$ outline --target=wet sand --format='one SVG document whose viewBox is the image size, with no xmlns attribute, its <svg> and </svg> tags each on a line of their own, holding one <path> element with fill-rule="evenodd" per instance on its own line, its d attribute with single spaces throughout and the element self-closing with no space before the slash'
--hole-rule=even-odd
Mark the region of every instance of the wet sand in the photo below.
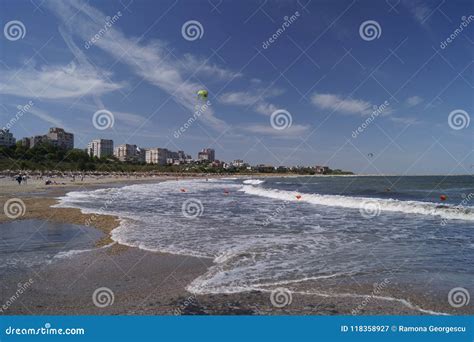
<svg viewBox="0 0 474 342">
<path fill-rule="evenodd" d="M 321 283 L 298 284 L 289 297 L 285 293 L 277 297 L 271 295 L 271 289 L 233 294 L 194 295 L 185 289 L 192 280 L 205 273 L 212 264 L 210 259 L 150 252 L 117 244 L 107 247 L 112 241 L 108 235 L 118 224 L 117 217 L 102 215 L 84 215 L 79 209 L 51 208 L 57 202 L 54 198 L 72 190 L 95 188 L 114 185 L 105 180 L 99 183 L 48 187 L 38 184 L 16 187 L 0 187 L 0 204 L 17 195 L 25 204 L 24 215 L 16 219 L 37 219 L 82 225 L 90 221 L 91 225 L 105 233 L 105 237 L 96 242 L 97 249 L 56 260 L 52 263 L 3 277 L 0 286 L 0 314 L 82 315 L 89 314 L 97 315 L 122 314 L 131 315 L 172 314 L 265 315 L 299 314 L 306 315 L 352 315 L 357 308 L 357 314 L 368 315 L 379 315 L 383 314 L 408 315 L 427 314 L 396 301 L 389 301 L 374 297 L 331 296 L 331 287 Z M 421 306 L 455 314 L 472 313 L 472 305 L 457 311 L 443 302 L 433 303 L 428 295 L 411 293 L 410 300 Z M 347 282 L 344 286 L 339 285 L 336 292 L 369 294 L 373 293 L 373 283 L 364 284 Z M 388 286 L 379 295 L 406 298 L 407 292 L 397 290 L 396 286 Z M 94 291 L 101 288 L 107 288 L 109 292 L 102 297 L 107 305 L 93 303 Z M 149 180 L 131 181 L 127 179 L 114 184 L 129 184 L 146 181 L 156 182 L 167 178 L 156 178 Z M 19 286 L 31 280 L 31 284 L 17 297 Z M 1 213 L 0 222 L 12 220 Z M 302 294 L 298 292 L 310 292 L 319 294 Z M 91 221 L 92 216 L 97 217 Z"/>
</svg>

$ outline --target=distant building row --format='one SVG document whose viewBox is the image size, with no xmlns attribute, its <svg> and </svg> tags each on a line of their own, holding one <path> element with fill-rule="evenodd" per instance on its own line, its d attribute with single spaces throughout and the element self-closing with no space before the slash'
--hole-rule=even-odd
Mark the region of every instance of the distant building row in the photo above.
<svg viewBox="0 0 474 342">
<path fill-rule="evenodd" d="M 26 137 L 21 140 L 22 145 L 28 148 L 32 148 L 38 145 L 46 142 L 58 147 L 60 147 L 69 150 L 74 148 L 74 134 L 66 132 L 63 128 L 54 127 L 50 128 L 48 133 L 44 135 L 39 135 L 30 137 Z"/>
<path fill-rule="evenodd" d="M 113 140 L 105 139 L 97 139 L 90 142 L 86 150 L 89 155 L 100 158 L 110 156 L 114 156 L 121 161 L 126 162 L 145 162 L 150 164 L 167 165 L 173 164 L 176 165 L 193 162 L 192 156 L 185 154 L 184 151 L 173 152 L 165 148 L 141 148 L 133 144 L 122 144 L 114 148 Z M 203 149 L 198 155 L 198 160 L 213 162 L 215 161 L 215 151 L 212 149 Z"/>
<path fill-rule="evenodd" d="M 53 145 L 67 149 L 74 149 L 74 135 L 71 133 L 65 132 L 65 130 L 61 128 L 54 127 L 50 128 L 48 133 L 44 135 L 39 135 L 30 137 L 26 137 L 21 140 L 22 145 L 28 148 L 32 148 L 36 145 L 46 142 L 53 144 Z M 13 135 L 9 130 L 0 130 L 0 146 L 12 146 L 16 144 L 16 140 Z"/>
</svg>

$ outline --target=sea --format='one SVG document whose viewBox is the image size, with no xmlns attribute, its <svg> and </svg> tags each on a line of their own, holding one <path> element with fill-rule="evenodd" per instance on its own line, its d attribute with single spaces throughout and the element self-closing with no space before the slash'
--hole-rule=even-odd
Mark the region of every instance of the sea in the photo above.
<svg viewBox="0 0 474 342">
<path fill-rule="evenodd" d="M 283 286 L 298 290 L 298 284 L 316 284 L 330 280 L 331 284 L 323 287 L 324 293 L 337 295 L 340 287 L 351 283 L 364 284 L 390 282 L 391 286 L 422 292 L 427 290 L 445 293 L 455 287 L 472 287 L 474 276 L 474 176 L 334 176 L 219 178 L 166 181 L 150 184 L 141 184 L 95 190 L 70 192 L 60 199 L 60 207 L 80 208 L 83 212 L 116 215 L 121 218 L 120 226 L 111 232 L 113 240 L 125 245 L 137 247 L 144 250 L 210 258 L 215 262 L 208 271 L 187 285 L 187 289 L 195 294 L 232 293 L 275 288 Z"/>
</svg>

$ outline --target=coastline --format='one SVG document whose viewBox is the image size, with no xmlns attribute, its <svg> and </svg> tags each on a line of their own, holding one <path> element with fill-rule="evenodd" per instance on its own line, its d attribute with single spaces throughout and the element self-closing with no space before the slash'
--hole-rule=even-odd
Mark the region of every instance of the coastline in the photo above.
<svg viewBox="0 0 474 342">
<path fill-rule="evenodd" d="M 204 274 L 214 264 L 212 259 L 148 251 L 115 243 L 111 246 L 110 232 L 119 225 L 119 218 L 114 216 L 82 213 L 80 209 L 50 207 L 58 203 L 56 197 L 64 195 L 67 191 L 90 190 L 114 186 L 122 186 L 146 182 L 158 182 L 177 178 L 173 177 L 154 177 L 149 179 L 136 180 L 124 179 L 104 179 L 99 182 L 48 187 L 37 184 L 29 184 L 23 188 L 15 184 L 13 189 L 22 189 L 12 193 L 23 200 L 27 209 L 21 219 L 36 219 L 82 225 L 94 215 L 91 225 L 105 233 L 105 237 L 96 242 L 97 249 L 58 260 L 39 269 L 6 277 L 0 305 L 8 300 L 8 296 L 13 294 L 19 283 L 34 279 L 33 285 L 2 314 L 65 314 L 69 315 L 88 314 L 116 314 L 139 315 L 155 314 L 174 315 L 212 314 L 225 315 L 243 314 L 248 315 L 333 315 L 340 314 L 351 315 L 353 310 L 362 306 L 358 314 L 374 314 L 418 315 L 430 313 L 405 304 L 396 297 L 404 298 L 402 292 L 398 296 L 385 298 L 374 296 L 367 302 L 364 295 L 327 295 L 324 286 L 317 292 L 318 284 L 311 284 L 295 290 L 290 305 L 279 308 L 272 305 L 270 289 L 261 288 L 245 292 L 222 294 L 191 294 L 186 288 L 193 280 Z M 102 287 L 110 288 L 114 294 L 114 304 L 103 308 L 97 307 L 91 299 L 95 290 Z M 372 293 L 374 284 L 367 283 L 356 286 L 347 285 L 344 293 Z M 413 294 L 416 303 L 427 303 L 429 307 L 437 307 L 436 303 L 430 303 L 429 298 L 423 299 L 421 294 Z M 1 187 L 0 194 L 2 202 L 12 195 L 11 187 Z M 0 224 L 8 219 L 2 214 Z M 398 290 L 394 289 L 390 292 L 396 294 Z M 438 311 L 443 312 L 444 307 L 440 307 Z"/>
</svg>

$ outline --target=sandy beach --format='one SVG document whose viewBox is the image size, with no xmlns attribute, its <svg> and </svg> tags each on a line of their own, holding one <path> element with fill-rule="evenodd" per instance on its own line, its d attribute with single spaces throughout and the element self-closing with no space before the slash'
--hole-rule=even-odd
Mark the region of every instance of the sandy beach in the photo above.
<svg viewBox="0 0 474 342">
<path fill-rule="evenodd" d="M 120 222 L 115 216 L 82 214 L 79 209 L 50 207 L 58 202 L 55 198 L 69 191 L 92 189 L 147 182 L 158 182 L 177 177 L 153 177 L 134 180 L 111 177 L 99 179 L 91 179 L 84 182 L 67 182 L 63 185 L 45 186 L 43 182 L 30 180 L 27 185 L 19 185 L 8 179 L 1 179 L 0 196 L 2 205 L 11 198 L 20 198 L 25 206 L 24 214 L 15 220 L 27 220 L 36 219 L 40 222 L 55 222 L 75 225 L 82 227 L 90 223 L 90 229 L 99 229 L 105 236 L 95 241 L 91 250 L 55 260 L 50 263 L 19 272 L 11 273 L 2 278 L 0 304 L 5 303 L 0 314 L 38 314 L 47 315 L 116 314 L 139 315 L 161 314 L 170 315 L 216 314 L 247 315 L 276 315 L 289 314 L 320 315 L 353 314 L 356 307 L 358 314 L 372 315 L 381 314 L 430 314 L 400 301 L 383 299 L 376 296 L 330 296 L 324 283 L 317 285 L 308 282 L 295 288 L 289 304 L 281 307 L 272 303 L 270 290 L 223 294 L 194 295 L 186 290 L 187 285 L 205 272 L 213 263 L 212 259 L 145 251 L 138 248 L 124 246 L 113 242 L 109 234 Z M 442 312 L 450 311 L 450 306 L 431 302 L 431 297 L 407 290 L 415 303 L 421 306 L 435 307 Z M 103 308 L 93 302 L 94 291 L 106 287 L 113 292 L 113 302 Z M 349 293 L 372 293 L 373 283 L 355 284 L 338 285 Z M 387 294 L 396 298 L 399 290 L 388 286 L 380 296 Z M 13 221 L 2 212 L 0 223 Z M 301 294 L 309 289 L 319 294 Z M 20 285 L 26 282 L 30 283 L 26 289 Z M 19 287 L 23 290 L 18 296 Z M 470 308 L 466 307 L 465 312 L 469 312 Z M 399 293 L 401 298 L 407 295 Z M 465 311 L 456 311 L 457 315 Z"/>
</svg>

